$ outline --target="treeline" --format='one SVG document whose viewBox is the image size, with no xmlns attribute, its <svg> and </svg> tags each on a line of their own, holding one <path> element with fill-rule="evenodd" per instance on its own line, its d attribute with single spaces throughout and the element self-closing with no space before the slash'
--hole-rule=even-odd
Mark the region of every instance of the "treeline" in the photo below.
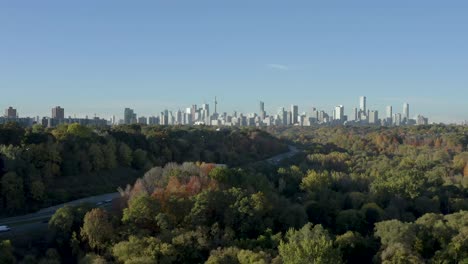
<svg viewBox="0 0 468 264">
<path fill-rule="evenodd" d="M 265 132 L 252 129 L 241 130 L 237 129 L 217 131 L 207 127 L 143 127 L 136 125 L 101 129 L 88 127 L 77 124 L 65 125 L 52 129 L 46 129 L 39 125 L 28 128 L 19 127 L 15 122 L 0 126 L 0 216 L 22 213 L 83 196 L 115 191 L 117 187 L 133 180 L 151 167 L 171 162 L 200 161 L 238 165 L 267 158 L 287 150 L 287 146 Z"/>
<path fill-rule="evenodd" d="M 145 175 L 120 191 L 121 197 L 113 202 L 112 209 L 106 210 L 86 206 L 61 208 L 49 221 L 50 240 L 35 241 L 25 255 L 21 248 L 14 250 L 8 242 L 3 242 L 4 254 L 19 260 L 29 260 L 35 263 L 184 263 L 382 263 L 468 263 L 468 177 L 465 173 L 468 162 L 466 127 L 435 127 L 413 128 L 278 128 L 272 132 L 290 142 L 295 142 L 302 152 L 276 166 L 261 164 L 241 168 L 220 166 L 210 163 L 171 163 L 149 169 Z"/>
</svg>

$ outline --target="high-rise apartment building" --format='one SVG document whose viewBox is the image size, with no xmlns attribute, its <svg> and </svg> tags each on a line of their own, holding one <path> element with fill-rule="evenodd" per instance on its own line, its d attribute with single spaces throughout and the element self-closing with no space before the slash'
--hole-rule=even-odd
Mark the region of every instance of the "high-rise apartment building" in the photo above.
<svg viewBox="0 0 468 264">
<path fill-rule="evenodd" d="M 10 106 L 10 107 L 5 110 L 5 117 L 11 119 L 17 118 L 17 110 Z"/>
<path fill-rule="evenodd" d="M 57 106 L 53 108 L 52 109 L 52 117 L 53 119 L 64 120 L 64 108 L 59 107 L 61 106 Z"/>
</svg>

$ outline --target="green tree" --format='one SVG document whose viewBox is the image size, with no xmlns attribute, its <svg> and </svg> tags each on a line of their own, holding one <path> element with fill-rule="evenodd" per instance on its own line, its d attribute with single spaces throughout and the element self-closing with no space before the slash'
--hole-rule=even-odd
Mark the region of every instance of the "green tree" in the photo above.
<svg viewBox="0 0 468 264">
<path fill-rule="evenodd" d="M 132 151 L 128 145 L 124 143 L 120 143 L 118 150 L 118 154 L 117 157 L 118 161 L 122 166 L 129 167 L 132 163 L 132 159 L 133 159 L 132 155 Z"/>
<path fill-rule="evenodd" d="M 23 188 L 23 179 L 18 176 L 15 172 L 7 172 L 1 179 L 1 193 L 5 200 L 5 208 L 10 212 L 14 212 L 19 210 L 23 208 L 25 200 L 25 194 Z"/>
<path fill-rule="evenodd" d="M 353 263 L 371 263 L 375 252 L 369 245 L 368 241 L 360 234 L 356 232 L 349 231 L 337 237 L 336 238 L 335 243 L 338 248 L 343 255 L 343 260 L 346 260 L 346 263 L 352 264 Z"/>
<path fill-rule="evenodd" d="M 135 236 L 130 236 L 128 241 L 123 241 L 114 245 L 112 252 L 113 256 L 120 262 L 125 264 L 136 263 L 157 263 L 166 264 L 174 262 L 176 253 L 172 245 L 167 243 L 162 242 L 160 239 L 153 237 L 147 237 L 139 238 Z"/>
<path fill-rule="evenodd" d="M 77 123 L 73 123 L 73 124 L 68 125 L 67 129 L 67 133 L 74 136 L 82 138 L 89 138 L 91 137 L 93 133 L 91 129 L 88 127 L 81 125 Z"/>
<path fill-rule="evenodd" d="M 271 257 L 266 253 L 262 251 L 258 252 L 256 252 L 249 250 L 240 250 L 238 254 L 237 255 L 238 260 L 240 264 L 264 264 L 271 263 Z"/>
<path fill-rule="evenodd" d="M 212 250 L 208 259 L 205 263 L 206 264 L 240 264 L 240 263 L 237 256 L 239 252 L 239 249 L 235 247 L 229 247 L 227 248 L 219 248 L 215 250 Z"/>
<path fill-rule="evenodd" d="M 331 180 L 330 173 L 326 171 L 322 172 L 317 172 L 313 170 L 309 170 L 307 174 L 302 180 L 301 185 L 301 189 L 308 191 L 314 192 L 316 191 L 320 191 L 329 187 L 331 183 Z"/>
<path fill-rule="evenodd" d="M 322 263 L 342 263 L 340 253 L 338 249 L 334 248 L 333 241 L 326 230 L 320 225 L 313 226 L 310 222 L 299 230 L 290 229 L 286 234 L 284 242 L 282 240 L 278 248 L 281 258 L 285 264 L 302 264 L 311 263 L 315 264 Z"/>
<path fill-rule="evenodd" d="M 92 143 L 89 148 L 88 153 L 90 160 L 91 166 L 92 164 L 93 171 L 99 171 L 105 168 L 106 164 L 106 159 L 105 161 L 104 155 L 100 146 L 96 144 Z"/>
<path fill-rule="evenodd" d="M 37 179 L 36 179 L 31 182 L 30 191 L 32 198 L 37 201 L 41 201 L 44 199 L 45 195 L 45 188 L 46 188 L 44 184 L 40 178 L 39 178 Z"/>
<path fill-rule="evenodd" d="M 128 223 L 138 227 L 147 229 L 152 230 L 158 230 L 157 221 L 157 216 L 160 211 L 160 207 L 157 201 L 145 194 L 141 194 L 129 200 L 128 208 L 124 208 L 122 220 L 124 223 Z"/>
<path fill-rule="evenodd" d="M 80 264 L 107 264 L 108 262 L 103 257 L 92 253 L 88 253 L 77 263 Z"/>
<path fill-rule="evenodd" d="M 148 160 L 147 156 L 147 152 L 141 149 L 138 149 L 133 152 L 132 166 L 137 169 L 144 169 L 147 164 Z"/>
<path fill-rule="evenodd" d="M 74 208 L 70 206 L 65 206 L 58 209 L 54 214 L 49 221 L 48 225 L 50 230 L 55 233 L 57 241 L 61 244 L 68 242 L 71 237 L 73 230 L 73 226 L 75 221 L 75 217 Z"/>
<path fill-rule="evenodd" d="M 13 253 L 13 246 L 12 246 L 10 241 L 8 240 L 4 240 L 0 241 L 0 263 L 8 264 L 12 264 L 16 263 L 16 259 Z"/>
<path fill-rule="evenodd" d="M 114 232 L 114 228 L 110 222 L 107 212 L 100 208 L 96 208 L 85 214 L 84 223 L 81 229 L 81 235 L 83 240 L 87 241 L 90 247 L 94 249 L 99 249 L 101 250 L 106 248 L 112 240 Z"/>
<path fill-rule="evenodd" d="M 343 233 L 347 231 L 361 231 L 365 225 L 364 218 L 363 214 L 358 210 L 352 209 L 348 209 L 350 210 L 344 210 L 339 212 L 336 218 L 336 228 L 338 233 Z"/>
<path fill-rule="evenodd" d="M 403 223 L 397 220 L 390 220 L 377 223 L 375 226 L 375 231 L 374 235 L 380 239 L 382 246 L 381 259 L 382 263 L 422 263 L 422 258 L 413 248 L 417 239 L 415 225 L 410 223 Z"/>
</svg>

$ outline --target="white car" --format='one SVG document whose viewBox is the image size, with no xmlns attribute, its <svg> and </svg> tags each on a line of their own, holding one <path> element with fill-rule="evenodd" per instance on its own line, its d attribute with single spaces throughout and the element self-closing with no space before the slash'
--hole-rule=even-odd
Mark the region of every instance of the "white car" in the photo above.
<svg viewBox="0 0 468 264">
<path fill-rule="evenodd" d="M 9 226 L 3 225 L 1 226 L 0 227 L 0 233 L 3 232 L 7 232 L 11 230 L 11 228 L 7 227 Z"/>
</svg>

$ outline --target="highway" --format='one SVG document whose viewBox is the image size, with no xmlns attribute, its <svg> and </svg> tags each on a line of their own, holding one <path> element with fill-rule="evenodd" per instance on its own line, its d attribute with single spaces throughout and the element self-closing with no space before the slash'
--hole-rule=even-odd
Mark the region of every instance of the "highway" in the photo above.
<svg viewBox="0 0 468 264">
<path fill-rule="evenodd" d="M 7 232 L 0 233 L 0 239 L 10 238 L 27 235 L 33 231 L 41 231 L 47 230 L 47 225 L 50 218 L 58 209 L 67 205 L 73 206 L 85 203 L 96 204 L 108 200 L 112 200 L 120 196 L 118 192 L 114 192 L 95 196 L 91 196 L 46 208 L 42 209 L 37 212 L 20 216 L 0 219 L 0 225 L 7 225 L 12 229 Z M 283 159 L 290 158 L 300 152 L 296 147 L 289 145 L 289 151 L 264 160 L 265 161 L 273 165 L 278 165 Z M 110 204 L 101 204 L 98 206 L 103 207 Z"/>
<path fill-rule="evenodd" d="M 291 158 L 292 157 L 300 152 L 301 151 L 294 146 L 290 145 L 288 146 L 289 150 L 289 151 L 285 153 L 277 155 L 266 160 L 268 162 L 274 165 L 278 165 L 281 161 L 287 158 Z"/>
<path fill-rule="evenodd" d="M 58 209 L 67 205 L 73 206 L 74 205 L 78 205 L 84 203 L 96 204 L 103 201 L 107 200 L 111 200 L 119 197 L 119 192 L 110 193 L 94 196 L 84 198 L 72 201 L 65 203 L 42 209 L 37 212 L 25 215 L 6 218 L 0 219 L 0 225 L 6 225 L 10 227 L 12 231 L 0 233 L 0 239 L 5 238 L 20 236 L 26 234 L 31 231 L 39 230 L 43 230 L 47 228 L 47 224 L 49 219 L 56 211 Z M 101 206 L 107 205 L 103 203 Z"/>
</svg>

